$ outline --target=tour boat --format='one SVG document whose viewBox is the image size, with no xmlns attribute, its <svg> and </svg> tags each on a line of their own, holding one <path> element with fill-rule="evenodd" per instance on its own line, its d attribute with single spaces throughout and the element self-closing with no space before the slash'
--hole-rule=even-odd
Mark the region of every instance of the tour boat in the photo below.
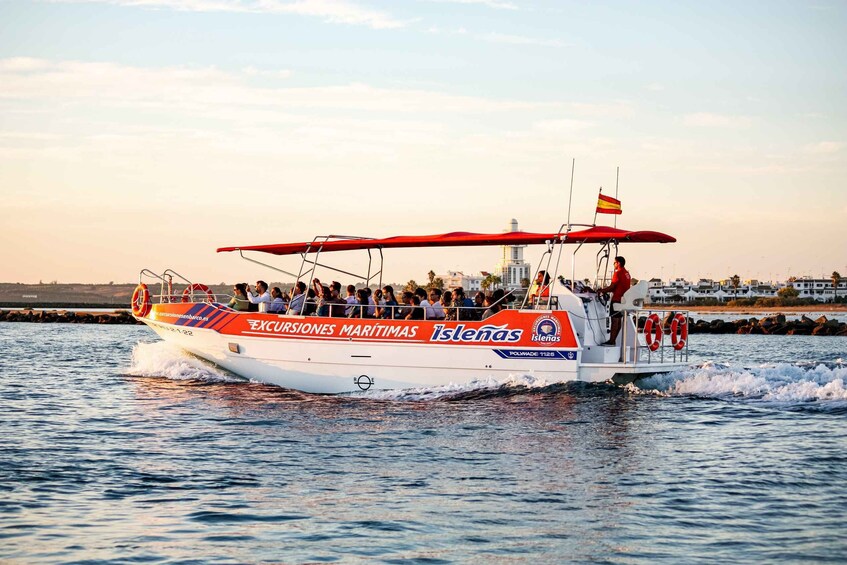
<svg viewBox="0 0 847 565">
<path fill-rule="evenodd" d="M 307 242 L 220 248 L 218 252 L 239 252 L 244 259 L 296 277 L 308 284 L 319 271 L 331 270 L 355 276 L 325 264 L 327 253 L 366 251 L 366 274 L 355 275 L 363 286 L 382 283 L 383 250 L 397 248 L 471 246 L 545 246 L 537 269 L 550 273 L 549 284 L 484 320 L 402 319 L 347 318 L 236 311 L 219 302 L 206 286 L 189 280 L 169 269 L 160 274 L 144 268 L 132 300 L 133 314 L 169 343 L 241 376 L 261 382 L 312 393 L 343 393 L 369 390 L 432 387 L 492 378 L 503 381 L 512 376 L 530 375 L 550 384 L 571 381 L 628 383 L 640 377 L 677 370 L 688 365 L 687 313 L 643 309 L 648 282 L 636 283 L 613 308 L 623 314 L 622 328 L 614 347 L 601 345 L 609 339 L 610 308 L 602 297 L 574 282 L 573 266 L 569 279 L 558 273 L 563 249 L 572 244 L 574 257 L 585 244 L 599 244 L 596 281 L 602 282 L 610 259 L 622 243 L 673 243 L 674 237 L 654 231 L 631 231 L 601 226 L 562 227 L 555 233 L 510 232 L 487 234 L 460 232 L 436 235 L 377 238 L 322 236 Z M 281 256 L 299 256 L 300 270 L 296 275 L 256 260 L 253 252 Z M 160 293 L 154 296 L 144 281 L 152 279 L 159 283 Z M 187 284 L 182 294 L 174 295 L 174 278 Z"/>
</svg>

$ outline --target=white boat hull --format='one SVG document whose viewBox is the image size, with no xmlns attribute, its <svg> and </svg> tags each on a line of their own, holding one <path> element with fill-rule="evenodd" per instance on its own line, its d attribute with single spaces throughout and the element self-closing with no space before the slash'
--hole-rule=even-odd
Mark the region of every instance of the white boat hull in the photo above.
<svg viewBox="0 0 847 565">
<path fill-rule="evenodd" d="M 197 304 L 156 304 L 150 315 L 141 319 L 164 339 L 193 354 L 241 376 L 261 382 L 312 393 L 340 393 L 366 390 L 430 387 L 467 383 L 479 379 L 505 380 L 511 375 L 530 375 L 551 384 L 572 381 L 602 382 L 615 378 L 626 381 L 645 375 L 682 368 L 685 364 L 607 363 L 580 363 L 583 349 L 571 327 L 568 312 L 532 311 L 505 311 L 486 322 L 461 322 L 354 320 L 234 312 L 219 305 Z"/>
</svg>

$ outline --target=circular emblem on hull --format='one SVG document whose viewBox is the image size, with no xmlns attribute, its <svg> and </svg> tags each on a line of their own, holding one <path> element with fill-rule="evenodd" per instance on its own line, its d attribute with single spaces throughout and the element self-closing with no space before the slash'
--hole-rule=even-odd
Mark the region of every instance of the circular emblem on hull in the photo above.
<svg viewBox="0 0 847 565">
<path fill-rule="evenodd" d="M 362 391 L 366 391 L 372 387 L 374 383 L 374 379 L 366 375 L 361 375 L 354 378 L 354 382 Z"/>
<path fill-rule="evenodd" d="M 531 339 L 534 342 L 541 345 L 553 345 L 561 342 L 561 324 L 554 316 L 544 315 L 538 317 L 533 324 Z"/>
</svg>

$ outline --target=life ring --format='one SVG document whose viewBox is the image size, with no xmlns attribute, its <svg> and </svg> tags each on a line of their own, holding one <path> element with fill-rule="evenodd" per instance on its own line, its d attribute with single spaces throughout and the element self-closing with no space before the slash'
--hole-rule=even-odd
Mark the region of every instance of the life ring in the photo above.
<svg viewBox="0 0 847 565">
<path fill-rule="evenodd" d="M 215 302 L 215 296 L 208 286 L 201 283 L 193 283 L 185 288 L 182 294 L 182 303 L 190 302 L 193 292 L 201 292 L 205 293 L 207 297 L 206 301 L 210 303 Z"/>
<path fill-rule="evenodd" d="M 675 350 L 680 350 L 686 346 L 688 335 L 688 323 L 686 317 L 682 314 L 677 313 L 673 318 L 670 329 L 672 345 Z"/>
<path fill-rule="evenodd" d="M 663 331 L 661 322 L 657 314 L 653 313 L 646 319 L 643 331 L 645 336 L 646 344 L 650 351 L 656 352 L 661 345 L 663 337 Z"/>
<path fill-rule="evenodd" d="M 131 301 L 132 312 L 135 317 L 144 317 L 148 315 L 152 307 L 152 303 L 150 299 L 150 294 L 147 285 L 144 283 L 140 283 L 134 290 Z"/>
</svg>

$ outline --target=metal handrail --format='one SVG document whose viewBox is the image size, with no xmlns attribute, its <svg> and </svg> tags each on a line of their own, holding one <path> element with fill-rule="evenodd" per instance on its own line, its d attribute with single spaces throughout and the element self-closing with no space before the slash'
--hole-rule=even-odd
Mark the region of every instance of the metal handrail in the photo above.
<svg viewBox="0 0 847 565">
<path fill-rule="evenodd" d="M 653 357 L 658 355 L 660 364 L 665 362 L 666 351 L 671 357 L 671 362 L 676 362 L 678 361 L 687 362 L 689 358 L 690 328 L 689 331 L 689 338 L 685 340 L 685 345 L 679 350 L 673 347 L 670 334 L 665 332 L 664 321 L 667 315 L 683 314 L 688 324 L 690 311 L 686 310 L 672 309 L 651 309 L 639 310 L 630 313 L 630 315 L 644 315 L 648 317 L 653 314 L 659 315 L 662 323 L 662 335 L 659 347 L 655 352 L 650 350 L 646 345 L 646 338 L 643 346 L 641 343 L 638 336 L 644 336 L 643 331 L 638 330 L 638 319 L 636 318 L 634 324 L 636 328 L 636 350 L 635 359 L 637 363 L 640 359 L 639 350 L 646 350 L 647 354 L 647 363 L 653 363 Z"/>
</svg>

